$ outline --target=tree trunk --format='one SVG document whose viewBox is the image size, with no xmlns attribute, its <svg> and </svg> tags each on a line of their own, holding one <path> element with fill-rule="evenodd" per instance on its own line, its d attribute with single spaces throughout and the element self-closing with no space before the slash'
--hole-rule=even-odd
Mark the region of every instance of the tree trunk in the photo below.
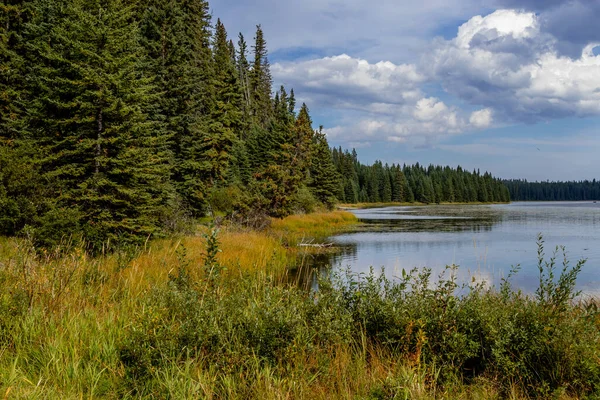
<svg viewBox="0 0 600 400">
<path fill-rule="evenodd" d="M 95 174 L 98 175 L 100 168 L 100 160 L 102 149 L 101 144 L 103 129 L 103 116 L 102 109 L 98 107 L 97 114 L 97 136 L 96 151 L 95 170 Z"/>
</svg>

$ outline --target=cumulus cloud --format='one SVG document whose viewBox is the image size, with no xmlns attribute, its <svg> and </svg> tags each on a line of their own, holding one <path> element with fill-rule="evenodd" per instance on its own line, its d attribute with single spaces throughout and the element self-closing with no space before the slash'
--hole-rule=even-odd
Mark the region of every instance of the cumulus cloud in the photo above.
<svg viewBox="0 0 600 400">
<path fill-rule="evenodd" d="M 496 5 L 500 8 L 511 8 L 532 11 L 538 15 L 541 31 L 549 34 L 557 39 L 556 50 L 562 55 L 578 58 L 581 53 L 581 49 L 591 41 L 600 41 L 600 32 L 597 28 L 598 20 L 600 20 L 600 2 L 596 0 L 497 0 Z"/>
<path fill-rule="evenodd" d="M 460 110 L 450 107 L 443 102 L 436 98 L 423 98 L 409 105 L 396 106 L 396 113 L 392 115 L 378 116 L 368 115 L 356 121 L 347 121 L 342 125 L 331 128 L 325 130 L 329 138 L 339 141 L 365 142 L 380 141 L 387 141 L 397 143 L 410 143 L 418 145 L 430 145 L 445 137 L 460 133 L 474 126 L 460 115 Z"/>
<path fill-rule="evenodd" d="M 294 87 L 297 93 L 308 93 L 311 106 L 318 108 L 333 107 L 346 117 L 342 124 L 325 130 L 330 138 L 342 141 L 390 141 L 398 143 L 408 142 L 426 144 L 434 142 L 443 137 L 460 133 L 466 130 L 486 128 L 491 124 L 491 111 L 483 111 L 469 118 L 468 114 L 455 107 L 450 107 L 438 98 L 425 96 L 421 88 L 426 79 L 415 64 L 397 64 L 387 61 L 372 63 L 360 58 L 354 58 L 342 53 L 342 55 L 317 59 L 273 64 L 272 72 L 276 81 Z"/>
<path fill-rule="evenodd" d="M 354 58 L 342 53 L 342 55 L 298 62 L 277 63 L 272 66 L 272 73 L 276 80 L 292 86 L 299 91 L 305 91 L 318 94 L 331 95 L 330 102 L 337 103 L 346 102 L 350 99 L 358 99 L 362 102 L 384 105 L 388 103 L 403 103 L 421 95 L 417 87 L 426 79 L 416 69 L 415 65 L 405 64 L 397 65 L 388 61 L 384 62 L 370 63 L 364 59 Z"/>
<path fill-rule="evenodd" d="M 476 128 L 482 129 L 487 128 L 491 125 L 492 121 L 492 109 L 486 108 L 472 113 L 469 120 L 470 124 Z"/>
<path fill-rule="evenodd" d="M 493 110 L 505 119 L 532 122 L 569 116 L 583 116 L 600 114 L 600 58 L 593 53 L 594 44 L 588 44 L 576 60 L 560 54 L 556 49 L 557 39 L 541 31 L 539 17 L 531 12 L 511 10 L 499 10 L 489 15 L 474 17 L 460 27 L 455 39 L 438 41 L 432 53 L 425 57 L 423 65 L 430 71 L 430 79 L 440 81 L 446 91 L 476 105 L 482 105 Z M 478 114 L 472 121 L 473 125 L 482 120 L 483 114 Z"/>
<path fill-rule="evenodd" d="M 579 0 L 547 2 L 525 0 L 518 9 L 501 9 L 486 15 L 474 16 L 457 28 L 455 36 L 449 40 L 437 38 L 424 47 L 424 56 L 414 63 L 374 62 L 365 58 L 344 54 L 327 57 L 275 62 L 271 69 L 276 82 L 295 89 L 300 98 L 309 102 L 311 108 L 336 110 L 336 126 L 327 130 L 331 138 L 358 143 L 381 141 L 420 143 L 434 143 L 444 138 L 471 130 L 481 130 L 509 122 L 535 122 L 573 116 L 600 115 L 600 56 L 595 55 L 596 42 L 587 41 L 575 58 L 562 51 L 566 37 L 549 28 L 556 13 L 594 9 Z M 440 95 L 437 85 L 460 101 L 445 102 L 431 95 Z M 496 0 L 509 5 L 511 0 Z"/>
</svg>

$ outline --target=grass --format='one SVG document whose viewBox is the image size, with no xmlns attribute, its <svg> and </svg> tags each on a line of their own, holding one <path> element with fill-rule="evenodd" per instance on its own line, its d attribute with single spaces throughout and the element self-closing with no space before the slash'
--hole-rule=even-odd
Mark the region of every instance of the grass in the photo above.
<svg viewBox="0 0 600 400">
<path fill-rule="evenodd" d="M 390 282 L 377 274 L 361 276 L 344 275 L 321 281 L 319 293 L 311 293 L 289 284 L 277 273 L 295 262 L 293 242 L 330 235 L 333 229 L 350 229 L 356 220 L 344 213 L 292 217 L 276 221 L 263 233 L 225 226 L 207 249 L 206 228 L 194 236 L 153 241 L 143 249 L 123 249 L 94 259 L 77 247 L 53 254 L 36 252 L 25 240 L 0 238 L 0 397 L 8 399 L 150 398 L 381 399 L 517 399 L 540 398 L 577 399 L 600 395 L 600 314 L 595 302 L 580 303 L 574 300 L 572 267 L 561 272 L 540 253 L 540 292 L 531 298 L 512 290 L 508 282 L 496 291 L 474 286 L 464 296 L 456 296 L 452 275 L 439 281 L 431 280 L 427 270 L 410 272 L 401 282 Z M 217 263 L 209 271 L 207 254 L 217 253 Z"/>
<path fill-rule="evenodd" d="M 336 233 L 351 229 L 359 223 L 357 219 L 351 212 L 339 210 L 325 213 L 317 213 L 302 215 L 294 215 L 281 219 L 274 219 L 271 225 L 271 234 L 290 245 L 317 240 L 321 240 Z"/>
</svg>

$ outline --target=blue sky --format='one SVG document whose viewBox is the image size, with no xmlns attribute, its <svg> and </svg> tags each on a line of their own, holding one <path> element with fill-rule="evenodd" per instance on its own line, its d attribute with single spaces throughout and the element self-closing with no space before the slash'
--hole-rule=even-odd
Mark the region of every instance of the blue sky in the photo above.
<svg viewBox="0 0 600 400">
<path fill-rule="evenodd" d="M 600 17 L 600 0 L 424 0 L 419 2 L 400 0 L 305 0 L 301 2 L 284 2 L 273 0 L 213 0 L 211 7 L 214 19 L 221 18 L 233 38 L 240 30 L 251 44 L 256 24 L 262 25 L 268 44 L 274 84 L 294 88 L 298 101 L 308 104 L 315 127 L 323 125 L 331 145 L 357 149 L 361 161 L 370 163 L 377 159 L 390 163 L 459 164 L 465 168 L 487 170 L 500 177 L 536 180 L 572 180 L 600 178 L 600 30 L 595 26 Z"/>
</svg>

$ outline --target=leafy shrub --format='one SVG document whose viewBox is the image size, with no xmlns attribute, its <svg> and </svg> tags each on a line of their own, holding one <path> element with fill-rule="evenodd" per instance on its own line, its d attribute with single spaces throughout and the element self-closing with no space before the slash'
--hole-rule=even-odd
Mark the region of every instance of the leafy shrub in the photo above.
<svg viewBox="0 0 600 400">
<path fill-rule="evenodd" d="M 295 214 L 302 213 L 306 213 L 306 214 L 314 212 L 317 207 L 318 202 L 308 188 L 302 185 L 295 194 L 292 201 L 295 205 Z"/>
<path fill-rule="evenodd" d="M 530 297 L 512 289 L 506 280 L 499 291 L 479 285 L 459 288 L 455 279 L 456 266 L 451 266 L 433 282 L 429 269 L 404 272 L 401 279 L 391 282 L 383 273 L 355 274 L 348 272 L 321 279 L 317 293 L 280 284 L 265 276 L 241 275 L 234 279 L 224 279 L 218 274 L 212 275 L 218 243 L 214 230 L 206 239 L 212 240 L 199 280 L 181 286 L 174 278 L 167 286 L 158 289 L 147 299 L 144 311 L 132 324 L 121 346 L 121 358 L 132 381 L 138 388 L 158 370 L 191 357 L 199 359 L 221 372 L 242 374 L 258 365 L 277 366 L 285 371 L 299 354 L 323 353 L 324 349 L 348 345 L 357 350 L 355 356 L 370 359 L 368 349 L 381 348 L 407 362 L 419 371 L 437 371 L 426 379 L 437 385 L 482 377 L 497 381 L 506 392 L 515 384 L 533 397 L 545 398 L 567 392 L 579 396 L 600 394 L 600 366 L 597 358 L 600 351 L 600 316 L 597 307 L 574 303 L 574 280 L 583 262 L 572 269 L 566 264 L 559 276 L 550 278 L 549 270 L 554 263 L 540 261 L 544 296 Z M 376 398 L 405 395 L 402 386 L 393 379 L 371 393 Z M 189 269 L 183 257 L 179 263 Z M 543 254 L 543 243 L 540 239 L 539 246 Z"/>
</svg>

